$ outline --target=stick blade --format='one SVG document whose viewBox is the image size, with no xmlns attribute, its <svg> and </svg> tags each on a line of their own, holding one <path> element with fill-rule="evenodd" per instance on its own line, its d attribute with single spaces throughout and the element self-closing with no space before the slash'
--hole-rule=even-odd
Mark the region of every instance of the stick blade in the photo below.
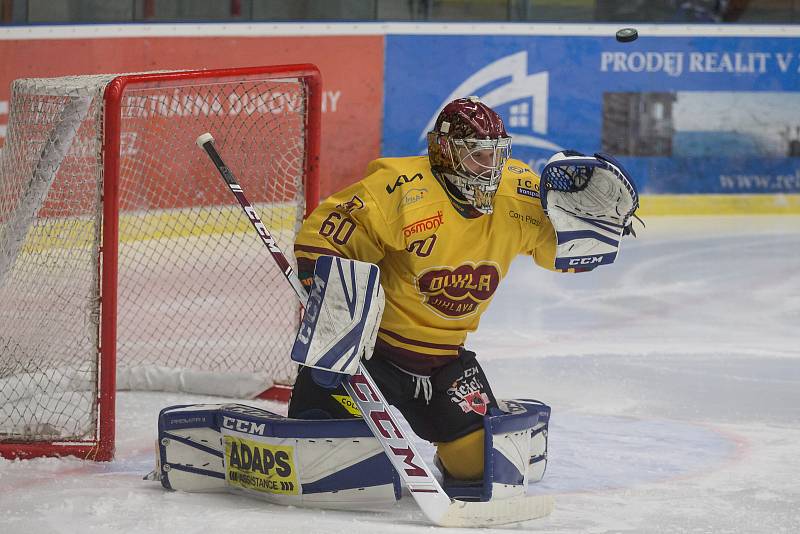
<svg viewBox="0 0 800 534">
<path fill-rule="evenodd" d="M 447 527 L 484 527 L 523 522 L 541 518 L 550 514 L 554 507 L 554 498 L 549 495 L 528 495 L 515 498 L 491 500 L 486 502 L 469 502 L 454 500 L 445 513 L 434 521 L 437 525 Z"/>
</svg>

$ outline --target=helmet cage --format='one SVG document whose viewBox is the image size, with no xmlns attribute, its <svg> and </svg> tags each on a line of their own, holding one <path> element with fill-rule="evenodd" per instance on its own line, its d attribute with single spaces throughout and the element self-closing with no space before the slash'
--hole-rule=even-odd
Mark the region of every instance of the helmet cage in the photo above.
<svg viewBox="0 0 800 534">
<path fill-rule="evenodd" d="M 480 212 L 486 214 L 492 213 L 493 199 L 500 183 L 502 170 L 511 153 L 511 137 L 502 137 L 495 139 L 460 139 L 444 135 L 449 155 L 450 169 L 443 169 L 445 175 L 471 205 Z"/>
</svg>

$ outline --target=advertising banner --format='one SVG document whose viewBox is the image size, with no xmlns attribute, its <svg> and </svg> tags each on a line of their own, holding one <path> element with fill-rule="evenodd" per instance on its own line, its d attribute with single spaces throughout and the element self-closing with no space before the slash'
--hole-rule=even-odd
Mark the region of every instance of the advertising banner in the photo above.
<svg viewBox="0 0 800 534">
<path fill-rule="evenodd" d="M 11 31 L 0 37 L 0 147 L 4 141 L 10 109 L 10 86 L 13 79 L 29 77 L 52 77 L 83 74 L 118 73 L 178 69 L 205 69 L 300 63 L 313 63 L 320 68 L 323 80 L 322 108 L 322 143 L 320 161 L 321 195 L 326 196 L 359 178 L 368 162 L 378 156 L 380 145 L 383 86 L 383 35 L 290 35 L 273 37 L 236 34 L 237 25 L 230 26 L 223 32 L 215 25 L 180 25 L 181 36 L 164 36 L 164 27 L 155 25 L 146 27 L 115 26 L 120 36 L 91 38 L 93 27 L 31 28 L 21 38 L 15 39 Z M 62 38 L 71 31 L 76 37 Z"/>
<path fill-rule="evenodd" d="M 717 194 L 800 193 L 800 38 L 692 37 L 643 36 L 631 43 L 620 43 L 610 36 L 387 35 L 384 134 L 384 155 L 422 154 L 426 148 L 425 133 L 430 130 L 442 105 L 455 98 L 475 94 L 501 114 L 513 139 L 512 156 L 527 162 L 538 172 L 552 152 L 569 148 L 586 153 L 605 151 L 618 157 L 634 175 L 643 193 L 670 194 L 712 193 Z"/>
</svg>

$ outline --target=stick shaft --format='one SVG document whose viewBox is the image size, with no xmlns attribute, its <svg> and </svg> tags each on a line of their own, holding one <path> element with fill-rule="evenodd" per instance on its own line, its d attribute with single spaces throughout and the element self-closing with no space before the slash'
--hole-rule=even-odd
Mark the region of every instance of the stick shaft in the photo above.
<svg viewBox="0 0 800 534">
<path fill-rule="evenodd" d="M 215 147 L 213 137 L 209 134 L 203 134 L 197 139 L 197 144 L 205 150 L 231 191 L 238 201 L 262 241 L 270 252 L 274 260 L 303 304 L 307 298 L 307 294 L 287 259 L 273 237 L 263 223 L 255 210 L 247 199 L 233 173 L 224 162 Z"/>
</svg>

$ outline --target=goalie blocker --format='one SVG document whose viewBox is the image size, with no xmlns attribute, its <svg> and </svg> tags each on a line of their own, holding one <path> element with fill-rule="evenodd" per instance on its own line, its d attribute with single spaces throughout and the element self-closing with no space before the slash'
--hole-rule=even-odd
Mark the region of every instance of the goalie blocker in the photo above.
<svg viewBox="0 0 800 534">
<path fill-rule="evenodd" d="M 302 365 L 313 368 L 312 377 L 321 387 L 334 388 L 356 372 L 362 358 L 369 359 L 372 355 L 385 302 L 383 291 L 380 284 L 380 272 L 377 265 L 360 261 L 324 255 L 318 258 L 315 264 L 313 285 L 310 291 L 302 320 L 291 353 L 292 360 Z"/>
<path fill-rule="evenodd" d="M 259 408 L 237 404 L 174 406 L 166 408 L 159 413 L 155 470 L 145 478 L 160 481 L 163 488 L 191 492 L 227 492 L 259 498 L 275 504 L 365 510 L 399 500 L 401 496 L 400 480 L 378 441 L 362 419 L 336 420 L 304 420 L 287 418 Z M 542 479 L 547 461 L 547 433 L 550 409 L 539 401 L 523 400 L 498 401 L 501 409 L 485 418 L 485 475 L 482 481 L 454 481 L 444 477 L 444 488 L 452 498 L 487 501 L 524 495 L 527 484 Z"/>
</svg>

